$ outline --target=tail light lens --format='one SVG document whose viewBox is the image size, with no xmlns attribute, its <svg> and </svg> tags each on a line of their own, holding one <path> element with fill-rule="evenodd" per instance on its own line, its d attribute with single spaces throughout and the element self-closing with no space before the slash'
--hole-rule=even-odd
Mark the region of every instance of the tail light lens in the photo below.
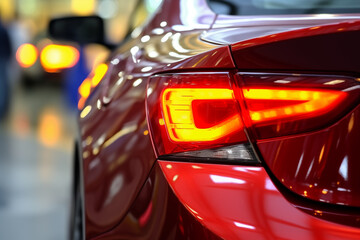
<svg viewBox="0 0 360 240">
<path fill-rule="evenodd" d="M 227 73 L 205 73 L 203 74 L 176 74 L 160 75 L 150 78 L 148 87 L 147 110 L 149 127 L 155 149 L 159 157 L 166 155 L 166 159 L 171 158 L 201 160 L 238 160 L 243 163 L 258 163 L 246 135 L 246 129 L 251 130 L 256 140 L 270 138 L 316 130 L 334 123 L 353 107 L 359 99 L 359 90 L 356 83 L 352 78 L 340 77 L 298 75 L 239 74 L 232 79 Z"/>
<path fill-rule="evenodd" d="M 253 154 L 245 133 L 244 125 L 241 118 L 240 108 L 230 84 L 230 79 L 228 74 L 215 73 L 217 74 L 179 74 L 155 76 L 151 78 L 148 87 L 147 108 L 148 120 L 151 134 L 155 148 L 159 157 L 166 155 L 167 158 L 182 158 L 186 159 L 214 161 L 223 159 L 246 162 L 258 162 Z"/>
<path fill-rule="evenodd" d="M 351 78 L 345 77 L 298 75 L 251 75 L 245 74 L 239 76 L 238 81 L 243 83 L 240 90 L 245 102 L 246 115 L 244 113 L 244 118 L 247 123 L 246 125 L 254 130 L 256 139 L 264 139 L 277 137 L 286 135 L 295 134 L 321 129 L 334 123 L 346 114 L 359 100 L 359 90 L 357 86 L 357 82 Z"/>
<path fill-rule="evenodd" d="M 168 88 L 163 91 L 161 100 L 163 117 L 160 121 L 164 120 L 165 126 L 168 134 L 171 140 L 178 143 L 195 142 L 212 142 L 227 136 L 233 132 L 243 130 L 243 125 L 237 108 L 237 104 L 232 90 L 225 88 Z"/>
<path fill-rule="evenodd" d="M 346 97 L 347 93 L 338 91 L 320 90 L 294 89 L 289 89 L 285 88 L 281 89 L 264 89 L 244 88 L 243 93 L 247 103 L 251 120 L 255 123 L 276 121 L 279 119 L 283 120 L 287 118 L 291 120 L 298 117 L 305 118 L 320 115 L 327 112 L 340 103 Z"/>
</svg>

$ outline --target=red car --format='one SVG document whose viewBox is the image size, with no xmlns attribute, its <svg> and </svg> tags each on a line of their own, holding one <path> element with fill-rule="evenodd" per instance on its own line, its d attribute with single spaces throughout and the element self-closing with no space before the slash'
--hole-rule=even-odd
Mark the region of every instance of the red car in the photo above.
<svg viewBox="0 0 360 240">
<path fill-rule="evenodd" d="M 84 102 L 79 115 L 78 156 L 75 169 L 73 232 L 87 239 L 324 239 L 360 239 L 360 149 L 360 52 L 360 4 L 356 1 L 318 1 L 257 0 L 237 1 L 171 0 L 164 2 L 145 24 L 135 29 L 129 37 L 110 57 L 102 74 L 93 73 L 86 80 L 90 95 Z M 53 21 L 53 27 L 66 19 Z"/>
</svg>

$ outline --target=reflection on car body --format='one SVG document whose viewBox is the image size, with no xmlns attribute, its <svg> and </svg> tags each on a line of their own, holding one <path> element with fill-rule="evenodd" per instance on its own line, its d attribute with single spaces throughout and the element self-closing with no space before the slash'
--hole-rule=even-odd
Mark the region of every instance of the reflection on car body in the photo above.
<svg viewBox="0 0 360 240">
<path fill-rule="evenodd" d="M 73 231 L 82 229 L 85 238 L 123 239 L 359 239 L 360 178 L 358 174 L 360 152 L 356 147 L 360 133 L 360 119 L 358 65 L 360 26 L 359 6 L 337 1 L 330 1 L 319 6 L 319 1 L 309 1 L 300 5 L 295 1 L 293 6 L 287 1 L 214 1 L 213 11 L 206 0 L 170 0 L 164 2 L 144 24 L 132 31 L 127 40 L 115 50 L 106 63 L 107 68 L 96 85 L 88 84 L 86 98 L 81 100 L 79 118 L 78 164 L 75 184 L 74 213 L 82 217 L 82 225 L 73 225 Z M 214 13 L 218 9 L 227 14 Z"/>
</svg>

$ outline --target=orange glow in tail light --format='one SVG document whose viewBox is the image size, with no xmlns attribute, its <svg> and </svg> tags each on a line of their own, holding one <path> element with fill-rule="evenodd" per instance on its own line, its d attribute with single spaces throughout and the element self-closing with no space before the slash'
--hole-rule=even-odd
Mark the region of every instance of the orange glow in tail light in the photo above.
<svg viewBox="0 0 360 240">
<path fill-rule="evenodd" d="M 17 50 L 16 54 L 16 58 L 20 66 L 24 68 L 28 68 L 32 66 L 36 61 L 38 56 L 38 52 L 36 47 L 34 45 L 26 43 L 27 44 L 22 44 Z"/>
<path fill-rule="evenodd" d="M 62 45 L 50 44 L 43 48 L 40 55 L 40 60 L 42 65 L 46 71 L 50 72 L 54 72 L 58 71 L 62 69 L 74 67 L 73 66 L 78 62 L 79 58 L 79 51 L 74 47 L 66 45 Z"/>
<path fill-rule="evenodd" d="M 323 90 L 319 89 L 317 90 L 295 89 L 268 89 L 244 88 L 243 91 L 244 97 L 247 102 L 250 117 L 253 123 L 258 123 L 275 120 L 297 117 L 307 117 L 310 115 L 314 116 L 323 114 L 329 111 L 346 97 L 346 93 L 339 91 Z"/>
<path fill-rule="evenodd" d="M 358 103 L 360 90 L 357 83 L 353 78 L 342 76 L 287 74 L 264 74 L 238 73 L 232 78 L 230 74 L 222 73 L 179 73 L 177 74 L 159 74 L 150 78 L 147 89 L 147 115 L 149 126 L 149 132 L 158 156 L 196 151 L 200 151 L 225 147 L 226 149 L 235 144 L 249 144 L 249 137 L 254 141 L 273 138 L 284 137 L 297 134 L 304 134 L 324 129 L 336 123 Z"/>
<path fill-rule="evenodd" d="M 173 142 L 204 142 L 217 140 L 243 128 L 243 126 L 239 115 L 236 110 L 236 101 L 233 95 L 233 91 L 229 89 L 194 88 L 193 88 L 166 88 L 162 95 L 162 105 L 165 124 L 170 138 Z M 200 114 L 201 106 L 206 108 L 209 110 L 213 110 L 208 114 L 204 113 Z M 219 116 L 223 112 L 230 112 L 233 114 L 226 114 Z M 199 106 L 196 102 L 202 102 L 203 104 Z"/>
<path fill-rule="evenodd" d="M 245 133 L 244 124 L 241 115 L 240 106 L 231 85 L 228 73 L 194 73 L 188 74 L 167 74 L 154 76 L 150 78 L 147 88 L 147 117 L 149 125 L 149 132 L 156 150 L 157 156 L 194 151 L 202 156 L 211 156 L 208 158 L 215 158 L 231 154 L 240 156 L 236 150 L 228 148 L 230 145 L 239 144 L 248 144 L 248 140 Z M 219 149 L 213 151 L 208 149 Z"/>
</svg>

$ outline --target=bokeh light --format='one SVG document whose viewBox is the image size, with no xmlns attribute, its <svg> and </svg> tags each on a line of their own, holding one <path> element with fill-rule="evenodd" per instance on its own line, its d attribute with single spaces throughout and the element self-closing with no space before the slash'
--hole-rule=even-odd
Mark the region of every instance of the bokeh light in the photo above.
<svg viewBox="0 0 360 240">
<path fill-rule="evenodd" d="M 36 60 L 37 60 L 38 54 L 37 48 L 34 45 L 27 43 L 23 44 L 17 49 L 16 55 L 16 58 L 20 66 L 24 68 L 28 68 L 35 64 Z"/>
<path fill-rule="evenodd" d="M 55 72 L 61 69 L 70 68 L 72 67 L 78 62 L 79 58 L 79 51 L 74 47 L 65 45 L 61 45 L 51 44 L 52 45 L 48 45 L 41 51 L 40 60 L 42 65 L 46 71 L 51 72 Z"/>
</svg>

